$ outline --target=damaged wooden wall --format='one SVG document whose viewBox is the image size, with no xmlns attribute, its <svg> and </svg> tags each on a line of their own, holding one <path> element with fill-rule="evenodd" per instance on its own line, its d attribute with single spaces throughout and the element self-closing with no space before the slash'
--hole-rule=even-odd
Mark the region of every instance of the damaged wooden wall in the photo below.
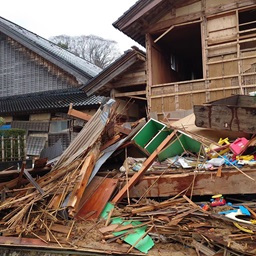
<svg viewBox="0 0 256 256">
<path fill-rule="evenodd" d="M 173 5 L 172 10 L 160 20 L 150 27 L 146 36 L 146 42 L 148 58 L 148 99 L 150 112 L 155 112 L 161 120 L 166 113 L 179 110 L 191 110 L 194 104 L 200 104 L 235 94 L 248 94 L 256 89 L 256 5 L 254 0 L 246 0 L 240 1 L 236 0 L 228 1 L 203 0 L 199 1 L 191 0 L 180 3 L 178 0 Z"/>
</svg>

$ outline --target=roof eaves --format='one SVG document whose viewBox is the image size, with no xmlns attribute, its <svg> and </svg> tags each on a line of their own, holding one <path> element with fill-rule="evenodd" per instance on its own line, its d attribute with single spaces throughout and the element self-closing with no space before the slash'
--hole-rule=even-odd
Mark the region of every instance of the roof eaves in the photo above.
<svg viewBox="0 0 256 256">
<path fill-rule="evenodd" d="M 163 16 L 169 9 L 173 2 L 178 0 L 141 0 L 137 2 L 126 12 L 116 21 L 112 24 L 114 27 L 122 32 L 144 47 L 145 47 L 145 36 L 147 32 L 148 27 Z"/>
<path fill-rule="evenodd" d="M 137 47 L 133 47 L 133 49 L 128 49 L 125 53 L 109 66 L 105 69 L 97 76 L 88 82 L 85 86 L 81 87 L 81 89 L 85 91 L 87 95 L 87 96 L 91 96 L 108 83 L 115 77 L 119 75 L 130 67 L 135 63 L 139 61 L 146 61 L 146 55 L 143 51 L 138 49 Z"/>
</svg>

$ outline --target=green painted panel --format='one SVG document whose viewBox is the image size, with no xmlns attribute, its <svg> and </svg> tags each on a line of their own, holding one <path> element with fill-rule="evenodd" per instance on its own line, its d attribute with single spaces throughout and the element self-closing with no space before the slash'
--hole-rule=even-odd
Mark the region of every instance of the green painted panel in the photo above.
<svg viewBox="0 0 256 256">
<path fill-rule="evenodd" d="M 133 138 L 132 141 L 136 142 L 134 143 L 143 148 L 144 148 L 161 129 L 165 128 L 165 125 L 161 123 L 156 120 L 152 119 L 150 119 L 141 129 Z"/>
<path fill-rule="evenodd" d="M 154 152 L 155 150 L 170 133 L 171 135 L 171 131 L 163 130 L 164 131 L 160 131 L 148 144 L 145 148 L 150 154 Z"/>
<path fill-rule="evenodd" d="M 181 155 L 184 151 L 185 150 L 194 153 L 200 153 L 201 143 L 183 134 L 179 134 L 175 139 L 171 141 L 169 145 L 158 154 L 158 160 L 160 161 L 164 161 L 165 159 L 179 155 Z"/>
<path fill-rule="evenodd" d="M 186 147 L 185 146 L 186 150 L 187 150 L 193 153 L 199 153 L 201 148 L 201 143 L 185 135 L 183 135 L 184 137 L 184 139 Z"/>
<path fill-rule="evenodd" d="M 177 155 L 181 155 L 184 151 L 182 146 L 180 140 L 182 140 L 182 136 L 180 134 L 179 136 L 179 140 L 177 137 L 171 141 L 171 143 L 164 149 L 158 154 L 158 159 L 159 161 L 163 161 L 167 158 L 169 158 Z"/>
</svg>

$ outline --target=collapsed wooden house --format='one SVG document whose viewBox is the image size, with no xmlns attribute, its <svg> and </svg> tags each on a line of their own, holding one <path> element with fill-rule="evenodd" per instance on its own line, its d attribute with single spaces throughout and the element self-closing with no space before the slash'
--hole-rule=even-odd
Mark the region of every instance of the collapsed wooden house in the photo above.
<svg viewBox="0 0 256 256">
<path fill-rule="evenodd" d="M 233 226 L 234 219 L 227 215 L 223 216 L 218 212 L 232 212 L 242 204 L 222 205 L 205 210 L 201 207 L 203 203 L 207 205 L 207 201 L 194 203 L 188 196 L 199 195 L 211 195 L 215 192 L 224 192 L 226 197 L 233 192 L 250 193 L 255 191 L 255 172 L 253 168 L 241 169 L 230 166 L 208 169 L 204 165 L 206 161 L 204 149 L 209 143 L 206 138 L 190 131 L 172 127 L 153 119 L 134 122 L 128 130 L 120 124 L 116 110 L 118 106 L 112 98 L 90 118 L 78 135 L 54 164 L 43 161 L 31 169 L 23 167 L 20 171 L 10 170 L 2 171 L 0 175 L 1 201 L 0 207 L 1 227 L 0 245 L 7 248 L 20 247 L 24 250 L 37 250 L 69 252 L 75 255 L 90 253 L 127 254 L 141 255 L 141 253 L 159 252 L 165 255 L 169 255 L 173 243 L 186 245 L 187 249 L 181 246 L 179 250 L 188 251 L 189 247 L 212 256 L 218 252 L 243 253 L 243 255 L 255 255 L 255 202 L 246 201 L 241 205 L 252 212 L 252 221 L 235 219 L 238 224 Z M 132 167 L 128 166 L 129 146 L 137 148 L 144 157 L 140 166 L 134 160 Z M 173 157 L 180 161 L 184 154 L 194 158 L 192 165 L 183 169 L 174 165 Z M 124 163 L 120 162 L 120 155 L 124 156 Z M 246 187 L 238 186 L 245 181 Z M 243 234 L 245 229 L 251 234 Z M 228 186 L 223 186 L 224 181 Z M 168 244 L 167 250 L 164 246 Z M 233 198 L 235 203 L 237 198 Z"/>
<path fill-rule="evenodd" d="M 195 129 L 194 120 L 190 116 L 170 125 L 167 115 L 173 111 L 191 109 L 194 103 L 199 103 L 239 92 L 246 93 L 254 89 L 255 84 L 251 84 L 255 75 L 253 69 L 255 61 L 254 48 L 255 5 L 253 1 L 228 2 L 210 1 L 146 1 L 140 0 L 113 25 L 147 48 L 146 59 L 143 52 L 134 49 L 108 68 L 101 72 L 82 88 L 87 96 L 97 93 L 119 99 L 129 105 L 132 98 L 138 108 L 145 107 L 145 95 L 148 103 L 148 112 L 158 119 L 138 120 L 128 124 L 128 128 L 122 124 L 129 116 L 133 120 L 141 115 L 122 115 L 112 107 L 113 99 L 99 108 L 93 116 L 73 109 L 69 112 L 73 117 L 87 121 L 82 130 L 52 166 L 44 162 L 30 170 L 23 167 L 20 171 L 6 171 L 1 174 L 2 201 L 0 205 L 1 229 L 0 243 L 4 246 L 20 246 L 34 248 L 55 249 L 74 253 L 141 254 L 137 250 L 146 253 L 159 241 L 168 244 L 177 242 L 195 250 L 197 254 L 212 255 L 255 255 L 255 232 L 256 206 L 254 201 L 244 203 L 252 218 L 234 226 L 234 219 L 219 214 L 220 211 L 233 211 L 238 205 L 207 211 L 191 200 L 193 196 L 209 196 L 220 193 L 227 195 L 255 193 L 255 168 L 250 166 L 242 169 L 234 165 L 208 169 L 204 149 L 213 144 L 223 149 L 214 139 L 210 140 L 206 134 L 214 135 L 210 129 Z M 130 171 L 128 157 L 138 155 L 143 158 L 142 164 L 136 164 Z M 96 228 L 100 233 L 96 243 L 86 240 L 86 236 Z M 179 160 L 179 167 L 174 165 L 177 159 L 182 160 L 183 155 L 193 156 L 191 166 Z M 156 248 L 159 254 L 170 253 L 170 248 L 162 250 L 161 246 Z M 229 137 L 242 135 L 235 133 L 229 133 Z M 117 246 L 110 247 L 112 241 L 117 242 Z M 191 42 L 189 50 L 184 42 Z M 249 25 L 246 30 L 238 28 Z M 216 29 L 216 23 L 222 26 Z M 161 118 L 167 122 L 160 122 Z M 171 157 L 176 159 L 170 162 Z M 92 223 L 86 222 L 93 219 Z"/>
</svg>

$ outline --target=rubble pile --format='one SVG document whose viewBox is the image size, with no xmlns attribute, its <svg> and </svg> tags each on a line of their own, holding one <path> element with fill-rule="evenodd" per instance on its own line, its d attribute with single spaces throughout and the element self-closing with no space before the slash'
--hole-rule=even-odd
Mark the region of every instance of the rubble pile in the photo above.
<svg viewBox="0 0 256 256">
<path fill-rule="evenodd" d="M 24 166 L 19 170 L 5 170 L 0 173 L 1 181 L 0 228 L 1 232 L 0 243 L 6 245 L 33 246 L 112 254 L 129 254 L 138 255 L 158 253 L 162 255 L 170 253 L 169 245 L 180 246 L 178 250 L 190 250 L 189 255 L 256 255 L 255 241 L 256 223 L 256 204 L 252 193 L 248 193 L 255 184 L 254 168 L 256 151 L 254 138 L 249 136 L 232 139 L 227 137 L 221 138 L 216 142 L 208 138 L 190 131 L 184 127 L 180 128 L 152 119 L 142 119 L 127 125 L 118 122 L 113 100 L 109 100 L 91 118 L 66 150 L 54 161 L 39 159 L 32 169 L 28 170 Z M 230 180 L 234 182 L 241 177 L 246 183 L 238 187 L 233 187 L 234 194 L 229 188 L 237 184 L 228 184 Z M 242 194 L 252 194 L 247 199 L 236 196 L 238 190 Z"/>
</svg>

